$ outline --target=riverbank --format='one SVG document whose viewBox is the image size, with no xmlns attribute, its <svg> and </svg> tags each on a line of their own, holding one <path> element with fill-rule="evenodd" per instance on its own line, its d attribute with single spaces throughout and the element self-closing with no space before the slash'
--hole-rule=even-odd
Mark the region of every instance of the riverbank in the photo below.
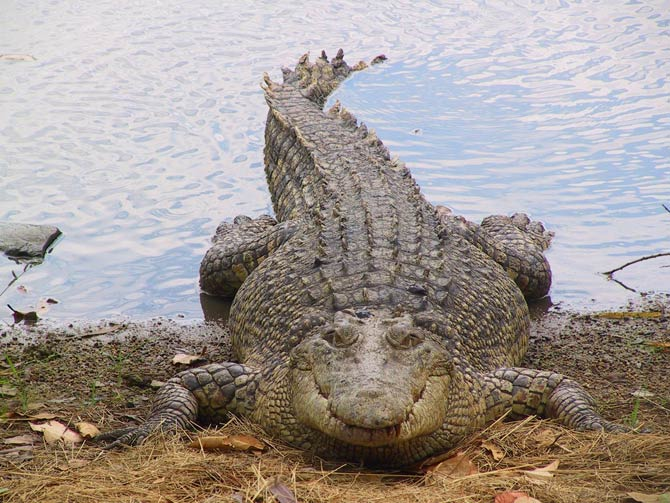
<svg viewBox="0 0 670 503">
<path fill-rule="evenodd" d="M 498 424 L 461 446 L 478 473 L 453 479 L 442 471 L 397 474 L 362 471 L 321 462 L 303 453 L 277 443 L 252 426 L 235 421 L 221 429 L 226 434 L 245 432 L 268 443 L 265 452 L 204 452 L 189 448 L 178 438 L 157 438 L 136 449 L 108 452 L 87 442 L 83 446 L 45 445 L 41 436 L 30 431 L 29 422 L 41 423 L 51 417 L 71 426 L 84 420 L 103 430 L 132 425 L 147 415 L 156 382 L 165 381 L 185 366 L 171 363 L 178 353 L 199 357 L 200 361 L 222 361 L 231 357 L 226 329 L 215 322 L 185 325 L 166 320 L 114 325 L 105 322 L 52 328 L 14 326 L 0 329 L 0 387 L 3 391 L 0 430 L 0 442 L 30 434 L 33 442 L 0 444 L 0 501 L 80 502 L 91 501 L 171 501 L 176 502 L 253 501 L 302 501 L 382 501 L 389 498 L 401 501 L 492 501 L 495 495 L 510 489 L 522 491 L 545 503 L 553 501 L 622 501 L 627 492 L 661 493 L 670 471 L 670 301 L 664 297 L 645 301 L 627 314 L 570 313 L 554 308 L 533 320 L 532 340 L 523 365 L 557 371 L 574 377 L 592 393 L 606 419 L 651 429 L 651 434 L 606 435 L 568 431 L 548 421 L 535 420 Z M 538 478 L 524 472 L 559 461 L 559 467 Z"/>
</svg>

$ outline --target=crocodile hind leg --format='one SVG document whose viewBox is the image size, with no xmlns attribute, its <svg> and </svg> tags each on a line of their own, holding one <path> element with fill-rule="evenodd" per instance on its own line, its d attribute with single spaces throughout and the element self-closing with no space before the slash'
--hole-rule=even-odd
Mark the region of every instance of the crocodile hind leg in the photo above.
<svg viewBox="0 0 670 503">
<path fill-rule="evenodd" d="M 510 410 L 512 418 L 534 415 L 557 420 L 565 426 L 579 430 L 601 430 L 613 432 L 621 432 L 632 431 L 631 428 L 608 421 L 601 417 L 595 409 L 595 401 L 579 384 L 561 374 L 553 372 L 522 368 L 502 368 L 484 375 L 486 411 L 487 421 L 494 421 Z"/>
<path fill-rule="evenodd" d="M 191 428 L 196 421 L 213 424 L 222 422 L 230 412 L 243 416 L 250 411 L 255 400 L 255 394 L 258 387 L 259 373 L 244 365 L 231 362 L 220 364 L 212 364 L 184 371 L 172 378 L 157 392 L 149 418 L 141 426 L 124 428 L 100 434 L 95 437 L 95 441 L 110 442 L 108 448 L 124 445 L 135 445 L 141 443 L 151 434 L 156 431 L 170 432 Z"/>
<path fill-rule="evenodd" d="M 504 268 L 507 273 L 517 284 L 527 299 L 535 299 L 543 297 L 548 293 L 551 283 L 551 269 L 543 252 L 550 246 L 553 233 L 546 231 L 540 222 L 531 221 L 526 214 L 517 213 L 512 216 L 495 215 L 487 217 L 478 225 L 468 221 L 462 217 L 453 215 L 449 209 L 443 206 L 437 206 L 436 211 L 439 222 L 441 236 L 456 235 L 463 237 L 479 248 Z"/>
<path fill-rule="evenodd" d="M 200 268 L 200 285 L 205 292 L 215 295 L 232 298 L 249 274 L 270 254 L 294 234 L 298 226 L 296 222 L 289 221 L 278 224 L 275 219 L 267 215 L 263 215 L 255 219 L 244 216 L 237 216 L 232 223 L 223 223 L 218 227 L 215 235 L 212 239 L 213 245 L 204 256 Z"/>
</svg>

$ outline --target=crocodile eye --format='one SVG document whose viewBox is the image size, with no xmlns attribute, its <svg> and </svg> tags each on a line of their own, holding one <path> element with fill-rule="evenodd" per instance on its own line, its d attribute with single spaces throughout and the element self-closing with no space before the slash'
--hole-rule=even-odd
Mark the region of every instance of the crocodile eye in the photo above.
<svg viewBox="0 0 670 503">
<path fill-rule="evenodd" d="M 425 338 L 423 334 L 420 330 L 413 328 L 396 328 L 390 330 L 387 334 L 387 338 L 391 345 L 399 349 L 409 349 L 422 343 Z"/>
<path fill-rule="evenodd" d="M 326 329 L 323 335 L 323 339 L 333 346 L 336 347 L 346 347 L 351 345 L 357 340 L 358 336 L 357 332 L 350 326 L 345 326 L 343 327 L 333 327 Z"/>
</svg>

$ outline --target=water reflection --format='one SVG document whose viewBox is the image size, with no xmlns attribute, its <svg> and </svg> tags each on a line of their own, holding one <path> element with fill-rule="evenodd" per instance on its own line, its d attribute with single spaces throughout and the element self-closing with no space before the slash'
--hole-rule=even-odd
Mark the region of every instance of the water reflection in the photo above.
<svg viewBox="0 0 670 503">
<path fill-rule="evenodd" d="M 265 1 L 249 6 L 208 1 L 116 2 L 77 3 L 37 0 L 10 4 L 0 17 L 1 52 L 32 54 L 37 62 L 0 62 L 0 220 L 58 225 L 66 235 L 46 263 L 25 276 L 29 292 L 62 300 L 49 314 L 55 318 L 176 315 L 201 318 L 196 269 L 218 221 L 238 215 L 266 213 L 270 207 L 262 169 L 263 128 L 266 110 L 258 83 L 264 70 L 279 79 L 279 66 L 293 62 L 303 52 L 344 47 L 351 61 L 386 53 L 391 60 L 347 82 L 336 97 L 378 131 L 385 143 L 411 167 L 429 199 L 476 220 L 487 214 L 525 210 L 557 232 L 550 256 L 555 275 L 552 299 L 578 308 L 596 298 L 598 306 L 622 304 L 629 293 L 596 274 L 643 255 L 667 250 L 668 216 L 660 204 L 670 202 L 670 115 L 668 74 L 670 10 L 660 2 L 514 2 L 492 1 L 388 3 L 384 9 L 349 1 L 305 2 L 299 5 Z M 670 270 L 660 258 L 621 272 L 637 290 L 664 289 L 670 284 Z M 32 303 L 31 297 L 14 291 L 2 301 Z M 0 262 L 0 278 L 9 278 L 10 263 Z"/>
</svg>

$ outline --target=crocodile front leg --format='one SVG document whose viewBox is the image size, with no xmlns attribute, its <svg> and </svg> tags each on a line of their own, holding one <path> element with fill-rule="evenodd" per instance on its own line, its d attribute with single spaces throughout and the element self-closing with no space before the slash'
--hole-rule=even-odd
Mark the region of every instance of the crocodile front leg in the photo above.
<svg viewBox="0 0 670 503">
<path fill-rule="evenodd" d="M 476 246 L 504 268 L 507 273 L 515 282 L 527 299 L 537 299 L 546 295 L 551 285 L 551 270 L 544 253 L 550 244 L 553 234 L 545 230 L 540 222 L 532 221 L 524 213 L 518 213 L 511 216 L 494 215 L 484 218 L 479 225 L 468 221 L 463 217 L 453 215 L 449 209 L 443 206 L 436 206 L 436 213 L 438 217 L 440 236 L 444 239 L 450 235 L 461 236 Z"/>
<path fill-rule="evenodd" d="M 579 430 L 603 430 L 613 432 L 631 431 L 630 428 L 605 420 L 596 412 L 594 399 L 577 383 L 561 374 L 533 369 L 519 368 L 502 368 L 484 375 L 487 422 L 498 419 L 510 409 L 512 418 L 533 415 L 557 420 L 563 425 Z"/>
<path fill-rule="evenodd" d="M 200 270 L 200 284 L 202 289 L 209 294 L 232 298 L 249 274 L 270 254 L 293 235 L 299 226 L 296 221 L 288 221 L 277 224 L 275 219 L 267 215 L 263 215 L 255 219 L 244 216 L 237 216 L 232 223 L 224 223 L 219 226 L 213 239 L 213 245 L 206 254 L 201 263 Z"/>
<path fill-rule="evenodd" d="M 113 441 L 107 447 L 115 447 L 121 445 L 135 445 L 141 443 L 154 431 L 175 431 L 191 428 L 195 422 L 216 423 L 222 422 L 229 413 L 244 415 L 248 414 L 254 404 L 260 373 L 246 366 L 231 362 L 220 364 L 212 364 L 184 371 L 169 380 L 157 393 L 149 418 L 139 426 L 120 429 L 98 435 L 95 441 Z"/>
</svg>

